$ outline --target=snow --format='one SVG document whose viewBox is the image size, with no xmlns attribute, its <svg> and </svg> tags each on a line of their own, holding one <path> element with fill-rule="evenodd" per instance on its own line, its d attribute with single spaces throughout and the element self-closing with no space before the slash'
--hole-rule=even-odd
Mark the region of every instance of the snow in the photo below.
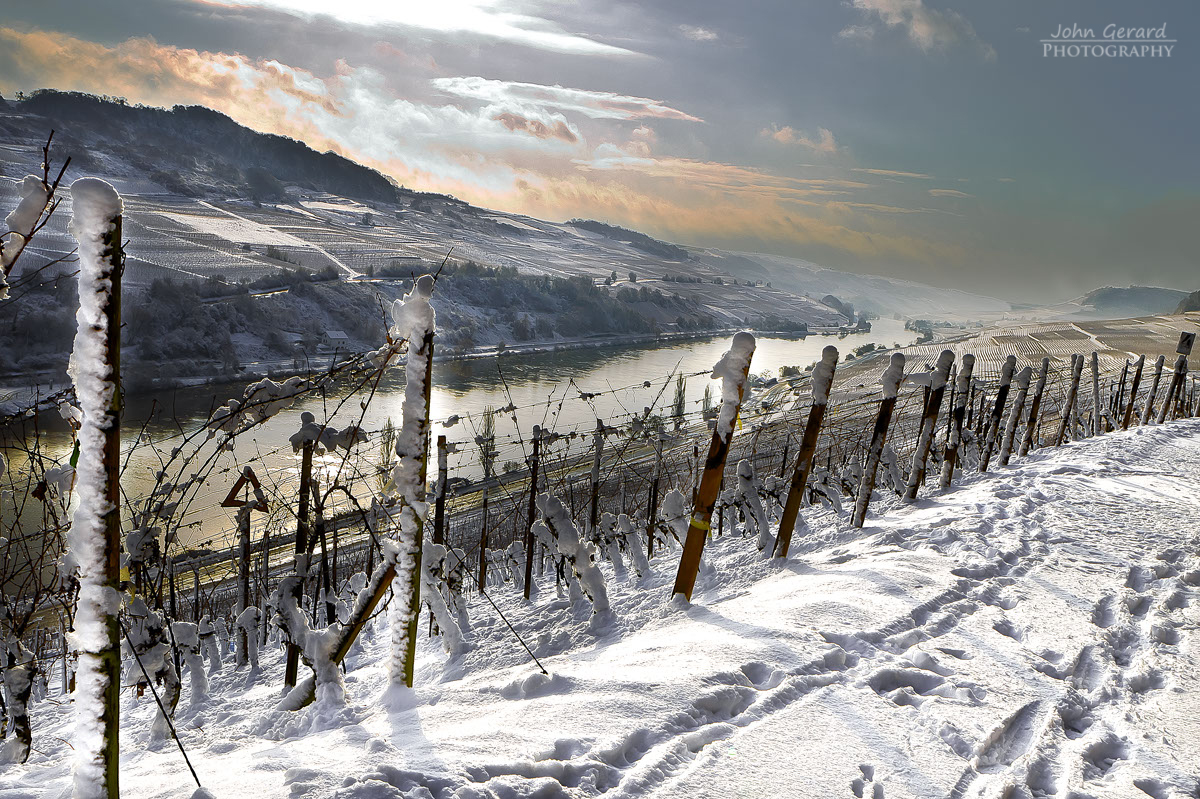
<svg viewBox="0 0 1200 799">
<path fill-rule="evenodd" d="M 405 389 L 401 422 L 396 441 L 396 461 L 388 486 L 400 500 L 397 544 L 390 558 L 396 570 L 392 588 L 393 595 L 400 598 L 390 611 L 392 626 L 391 672 L 393 685 L 407 684 L 408 656 L 412 643 L 409 637 L 421 606 L 413 601 L 420 587 L 421 532 L 428 509 L 425 499 L 425 463 L 428 456 L 428 433 L 427 380 L 432 352 L 425 345 L 425 340 L 432 337 L 435 326 L 435 314 L 430 302 L 435 283 L 431 275 L 423 275 L 414 282 L 413 290 L 392 306 L 392 340 L 408 342 L 408 357 L 405 369 Z"/>
<path fill-rule="evenodd" d="M 731 347 L 714 366 L 712 375 L 713 379 L 722 379 L 721 405 L 715 429 L 716 433 L 724 440 L 729 440 L 741 401 L 748 370 L 755 347 L 755 337 L 745 330 L 735 334 Z"/>
<path fill-rule="evenodd" d="M 47 205 L 50 196 L 48 188 L 40 177 L 33 175 L 28 175 L 21 181 L 19 191 L 21 198 L 14 210 L 9 213 L 5 220 L 9 232 L 0 239 L 0 300 L 5 299 L 8 295 L 5 277 L 27 243 L 31 234 Z"/>
<path fill-rule="evenodd" d="M 835 346 L 830 345 L 823 348 L 821 360 L 814 365 L 811 375 L 811 391 L 814 405 L 828 404 L 829 394 L 839 354 Z"/>
<path fill-rule="evenodd" d="M 78 569 L 79 593 L 74 628 L 75 647 L 90 656 L 80 657 L 74 706 L 77 724 L 74 736 L 76 799 L 87 799 L 103 792 L 101 749 L 105 738 L 101 720 L 107 677 L 100 671 L 98 654 L 108 645 L 107 619 L 119 612 L 121 595 L 105 585 L 104 515 L 112 509 L 105 492 L 104 452 L 107 409 L 115 390 L 112 372 L 105 363 L 107 322 L 104 312 L 111 284 L 106 275 L 103 238 L 122 209 L 121 199 L 109 184 L 95 178 L 83 178 L 72 183 L 73 217 L 69 229 L 78 242 L 80 304 L 70 372 L 84 420 L 78 433 L 79 451 L 75 490 L 78 501 L 68 539 L 70 560 Z"/>
<path fill-rule="evenodd" d="M 893 352 L 887 368 L 881 376 L 882 395 L 885 399 L 897 397 L 899 385 L 904 375 L 905 357 L 902 352 Z"/>
<path fill-rule="evenodd" d="M 958 487 L 906 505 L 889 496 L 860 531 L 829 510 L 804 509 L 809 534 L 794 541 L 788 563 L 762 560 L 753 541 L 728 533 L 707 543 L 704 574 L 689 606 L 671 603 L 676 556 L 656 556 L 646 577 L 616 579 L 602 561 L 614 624 L 595 627 L 589 615 L 547 591 L 527 605 L 513 587 L 491 589 L 489 594 L 550 673 L 543 676 L 485 600 L 469 594 L 473 645 L 449 669 L 441 641 L 420 637 L 415 686 L 406 705 L 391 710 L 378 701 L 386 686 L 389 643 L 378 623 L 364 632 L 362 650 L 346 659 L 347 708 L 341 723 L 318 728 L 298 724 L 299 715 L 275 709 L 284 665 L 280 649 L 264 648 L 261 675 L 252 683 L 228 669 L 215 676 L 204 709 L 180 725 L 180 735 L 210 796 L 377 798 L 672 797 L 1035 797 L 1113 799 L 1194 795 L 1200 758 L 1200 561 L 1196 531 L 1180 521 L 1200 516 L 1194 476 L 1200 469 L 1200 420 L 1186 420 L 1110 434 L 1035 453 L 987 474 L 964 473 Z M 29 764 L 0 770 L 0 795 L 66 797 L 70 707 L 47 701 L 32 704 L 34 748 Z M 121 790 L 128 799 L 186 796 L 194 789 L 176 748 L 125 745 Z M 123 740 L 142 740 L 153 716 L 153 700 L 122 693 Z"/>
</svg>

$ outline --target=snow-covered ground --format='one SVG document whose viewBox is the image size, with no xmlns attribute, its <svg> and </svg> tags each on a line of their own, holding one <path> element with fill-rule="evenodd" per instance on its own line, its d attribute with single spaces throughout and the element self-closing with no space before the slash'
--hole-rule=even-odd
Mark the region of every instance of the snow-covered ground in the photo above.
<svg viewBox="0 0 1200 799">
<path fill-rule="evenodd" d="M 645 579 L 616 575 L 605 565 L 612 614 L 591 619 L 590 605 L 557 598 L 551 578 L 541 582 L 541 599 L 525 607 L 511 587 L 490 589 L 494 599 L 551 673 L 544 677 L 485 600 L 471 593 L 469 651 L 448 663 L 437 639 L 421 639 L 415 690 L 384 700 L 387 642 L 383 618 L 347 663 L 345 708 L 311 707 L 297 713 L 275 710 L 283 673 L 278 651 L 263 652 L 263 672 L 254 677 L 226 670 L 212 677 L 212 698 L 191 706 L 186 687 L 177 722 L 200 779 L 215 797 L 339 797 L 343 799 L 596 796 L 729 797 L 1195 797 L 1200 759 L 1200 608 L 1200 422 L 1192 420 L 1107 435 L 1032 456 L 906 506 L 891 500 L 874 506 L 864 530 L 827 511 L 805 511 L 809 530 L 797 532 L 788 563 L 764 561 L 750 538 L 730 534 L 710 542 L 691 606 L 669 597 L 678 551 L 657 558 Z M 122 788 L 127 797 L 188 797 L 195 788 L 173 743 L 146 747 L 154 700 L 124 693 Z M 33 706 L 34 753 L 28 764 L 0 770 L 0 798 L 68 795 L 69 708 L 54 697 Z"/>
</svg>

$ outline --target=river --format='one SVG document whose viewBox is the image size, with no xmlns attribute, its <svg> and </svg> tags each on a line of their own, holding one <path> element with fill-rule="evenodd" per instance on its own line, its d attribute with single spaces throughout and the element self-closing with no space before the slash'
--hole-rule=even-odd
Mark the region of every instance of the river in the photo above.
<svg viewBox="0 0 1200 799">
<path fill-rule="evenodd" d="M 515 411 L 494 416 L 498 470 L 511 461 L 523 463 L 533 424 L 540 424 L 559 433 L 590 434 L 599 418 L 618 426 L 653 404 L 655 413 L 668 417 L 675 390 L 673 375 L 686 375 L 686 412 L 698 412 L 708 384 L 719 398 L 719 387 L 707 375 L 729 344 L 729 336 L 662 343 L 612 346 L 554 352 L 508 354 L 493 358 L 435 362 L 431 407 L 434 437 L 444 434 L 459 450 L 450 456 L 450 474 L 473 479 L 481 475 L 476 439 L 486 407 L 517 406 Z M 299 427 L 300 412 L 310 411 L 323 422 L 342 396 L 307 397 L 240 439 L 233 452 L 220 455 L 220 462 L 187 511 L 181 540 L 192 547 L 222 536 L 234 526 L 233 512 L 218 506 L 243 465 L 250 462 L 264 484 L 290 481 L 298 470 L 298 461 L 287 441 Z M 178 445 L 180 431 L 191 431 L 202 425 L 212 408 L 241 393 L 243 386 L 203 386 L 129 397 L 122 427 L 127 447 L 143 429 L 160 452 Z M 776 377 L 781 366 L 805 367 L 816 361 L 826 345 L 835 344 L 843 355 L 867 343 L 908 345 L 917 336 L 897 320 L 874 320 L 872 332 L 835 336 L 814 335 L 801 339 L 760 336 L 750 371 Z M 362 421 L 364 430 L 378 432 L 389 419 L 399 425 L 403 398 L 403 369 L 394 369 L 384 378 Z M 144 496 L 161 466 L 156 448 L 143 445 L 133 450 L 122 480 L 128 496 Z M 69 443 L 64 431 L 43 432 L 43 450 L 65 459 Z M 339 427 L 356 420 L 361 412 L 357 399 L 348 402 L 331 422 Z M 370 441 L 371 461 L 380 461 L 376 440 Z M 335 458 L 327 456 L 317 467 L 334 465 Z M 460 419 L 456 424 L 446 424 L 454 415 Z"/>
</svg>

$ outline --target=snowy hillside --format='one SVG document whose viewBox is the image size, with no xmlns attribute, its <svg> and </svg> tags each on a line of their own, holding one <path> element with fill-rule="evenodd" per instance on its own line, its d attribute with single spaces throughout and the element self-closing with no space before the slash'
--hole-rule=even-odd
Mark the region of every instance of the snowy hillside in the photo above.
<svg viewBox="0 0 1200 799">
<path fill-rule="evenodd" d="M 264 651 L 262 673 L 233 672 L 229 660 L 211 679 L 211 698 L 197 700 L 186 688 L 177 721 L 200 780 L 213 797 L 338 797 L 345 799 L 598 796 L 727 797 L 1113 797 L 1195 797 L 1200 749 L 1200 657 L 1195 630 L 1200 617 L 1197 475 L 1200 471 L 1200 421 L 1186 420 L 1037 452 L 1014 467 L 966 478 L 958 489 L 905 506 L 885 501 L 860 531 L 829 511 L 805 511 L 809 529 L 798 533 L 788 563 L 765 562 L 751 539 L 732 534 L 711 541 L 691 606 L 669 597 L 678 551 L 657 558 L 641 581 L 604 563 L 612 612 L 592 617 L 590 605 L 556 595 L 552 574 L 541 578 L 539 598 L 525 606 L 509 585 L 488 592 L 550 674 L 542 674 L 489 603 L 469 591 L 467 652 L 448 660 L 437 638 L 421 638 L 415 691 L 384 696 L 387 635 L 383 620 L 347 662 L 347 705 L 276 711 L 283 670 L 279 650 Z M 123 692 L 123 796 L 189 797 L 195 786 L 170 740 L 146 747 L 154 699 Z M 28 764 L 0 770 L 0 797 L 68 796 L 70 707 L 52 686 L 50 698 L 33 704 L 34 753 Z"/>
<path fill-rule="evenodd" d="M 15 182 L 39 164 L 47 130 L 55 127 L 58 157 L 74 156 L 70 177 L 91 173 L 112 182 L 125 198 L 130 257 L 126 285 L 148 284 L 152 279 L 249 281 L 293 268 L 311 271 L 332 270 L 345 279 L 358 279 L 391 267 L 406 275 L 435 267 L 447 256 L 492 267 L 514 267 L 523 274 L 617 282 L 679 296 L 718 327 L 752 320 L 768 329 L 773 318 L 817 326 L 845 324 L 845 317 L 819 300 L 830 293 L 872 313 L 930 318 L 978 318 L 982 313 L 1007 311 L 1008 302 L 904 281 L 831 271 L 803 261 L 671 245 L 637 232 L 585 220 L 553 222 L 476 207 L 449 196 L 411 191 L 391 184 L 383 175 L 330 153 L 320 154 L 293 140 L 255 133 L 208 109 L 177 107 L 171 110 L 127 107 L 84 95 L 45 92 L 11 105 L 0 125 L 0 209 L 15 201 Z M 40 235 L 36 252 L 49 257 L 71 249 L 62 215 Z"/>
</svg>

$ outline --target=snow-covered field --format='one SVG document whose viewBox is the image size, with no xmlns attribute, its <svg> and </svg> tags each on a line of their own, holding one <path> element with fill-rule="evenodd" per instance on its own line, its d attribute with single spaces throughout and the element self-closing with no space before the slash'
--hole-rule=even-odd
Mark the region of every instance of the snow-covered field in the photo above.
<svg viewBox="0 0 1200 799">
<path fill-rule="evenodd" d="M 177 722 L 203 786 L 217 797 L 339 797 L 343 799 L 596 796 L 729 797 L 1195 797 L 1200 760 L 1200 556 L 1200 422 L 1192 420 L 1107 435 L 1034 455 L 909 506 L 885 500 L 859 531 L 829 511 L 806 511 L 809 530 L 797 532 L 788 563 L 764 561 L 751 538 L 730 535 L 710 541 L 692 605 L 669 596 L 679 551 L 654 559 L 652 573 L 640 581 L 604 566 L 613 611 L 591 619 L 591 606 L 559 598 L 548 576 L 535 603 L 525 607 L 509 586 L 490 593 L 550 672 L 544 677 L 485 600 L 471 593 L 469 651 L 448 662 L 436 638 L 421 640 L 415 690 L 385 697 L 387 632 L 382 618 L 347 662 L 347 706 L 276 711 L 283 670 L 278 651 L 265 652 L 261 674 L 224 670 L 212 677 L 212 697 L 191 706 L 186 686 Z M 195 786 L 171 741 L 146 748 L 154 700 L 123 699 L 123 796 L 188 797 Z M 0 797 L 60 797 L 69 793 L 69 707 L 54 696 L 33 705 L 34 753 L 28 764 L 0 770 Z"/>
</svg>

